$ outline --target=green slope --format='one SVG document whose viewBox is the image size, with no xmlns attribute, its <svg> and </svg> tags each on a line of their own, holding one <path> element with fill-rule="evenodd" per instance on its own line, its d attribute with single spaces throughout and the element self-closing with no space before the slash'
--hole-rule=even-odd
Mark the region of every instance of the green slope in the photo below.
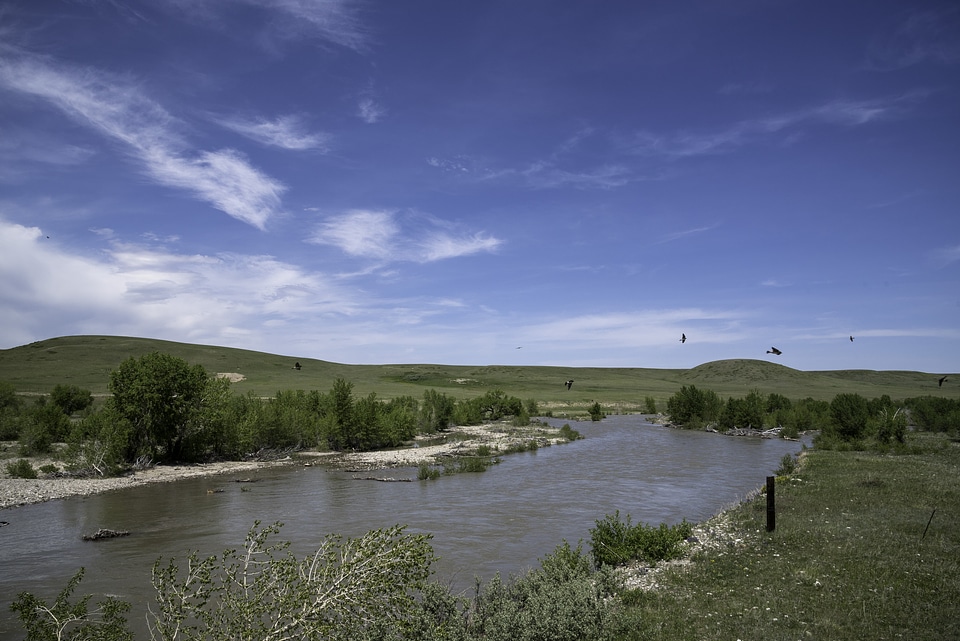
<svg viewBox="0 0 960 641">
<path fill-rule="evenodd" d="M 743 359 L 715 361 L 689 369 L 610 368 L 575 368 L 527 366 L 459 366 L 430 364 L 350 365 L 295 356 L 131 337 L 99 336 L 72 336 L 55 338 L 0 351 L 0 381 L 10 382 L 22 393 L 47 393 L 57 384 L 77 385 L 100 395 L 108 392 L 109 373 L 125 360 L 157 350 L 203 366 L 210 373 L 235 373 L 246 377 L 232 386 L 236 392 L 271 396 L 282 389 L 328 390 L 338 376 L 354 384 L 355 394 L 364 396 L 373 392 L 384 399 L 406 394 L 420 398 L 425 390 L 432 388 L 457 398 L 468 398 L 498 387 L 515 396 L 554 405 L 580 405 L 597 401 L 628 410 L 639 408 L 646 396 L 652 396 L 660 405 L 685 384 L 713 390 L 722 396 L 743 396 L 754 389 L 764 393 L 780 393 L 794 399 L 810 396 L 828 401 L 840 392 L 855 392 L 870 398 L 886 394 L 895 399 L 929 394 L 945 395 L 955 388 L 937 386 L 938 375 L 919 372 L 851 370 L 847 371 L 804 372 L 766 361 Z M 567 378 L 575 381 L 570 391 L 562 384 Z M 297 361 L 303 366 L 299 371 L 293 367 Z"/>
</svg>

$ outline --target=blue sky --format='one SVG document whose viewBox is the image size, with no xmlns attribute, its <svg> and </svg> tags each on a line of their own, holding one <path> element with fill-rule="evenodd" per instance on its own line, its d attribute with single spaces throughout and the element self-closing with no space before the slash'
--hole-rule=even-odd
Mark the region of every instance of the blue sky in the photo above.
<svg viewBox="0 0 960 641">
<path fill-rule="evenodd" d="M 960 350 L 960 11 L 955 2 L 730 0 L 651 2 L 296 0 L 0 0 L 0 349 L 74 333 L 128 335 L 234 347 L 349 363 L 429 363 L 687 368 L 719 358 L 759 358 L 806 370 L 862 368 L 957 372 Z"/>
</svg>

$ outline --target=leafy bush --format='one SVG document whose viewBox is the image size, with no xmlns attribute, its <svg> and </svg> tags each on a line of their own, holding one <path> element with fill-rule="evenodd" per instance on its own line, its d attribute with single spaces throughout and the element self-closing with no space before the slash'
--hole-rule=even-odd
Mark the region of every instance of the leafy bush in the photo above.
<svg viewBox="0 0 960 641">
<path fill-rule="evenodd" d="M 418 468 L 418 472 L 417 476 L 418 480 L 434 480 L 440 477 L 441 473 L 438 469 L 432 467 L 425 463 L 421 463 Z"/>
<path fill-rule="evenodd" d="M 598 421 L 602 420 L 606 416 L 599 402 L 595 402 L 588 410 L 592 421 Z"/>
<path fill-rule="evenodd" d="M 651 562 L 675 559 L 683 554 L 682 543 L 692 534 L 692 526 L 685 521 L 673 526 L 662 523 L 657 527 L 650 526 L 640 523 L 632 526 L 630 514 L 622 521 L 618 510 L 614 515 L 606 515 L 604 519 L 596 521 L 596 527 L 590 530 L 591 536 L 592 553 L 596 567 L 621 565 L 636 560 Z"/>
<path fill-rule="evenodd" d="M 466 627 L 466 634 L 459 638 L 493 641 L 578 641 L 584 639 L 603 639 L 613 612 L 608 604 L 613 585 L 608 575 L 592 575 L 589 561 L 582 553 L 580 545 L 573 549 L 565 540 L 552 554 L 541 560 L 541 567 L 504 583 L 498 575 L 483 586 L 478 580 L 473 611 Z"/>
<path fill-rule="evenodd" d="M 905 402 L 910 411 L 910 416 L 917 429 L 923 431 L 955 433 L 960 432 L 960 399 L 953 399 L 930 396 L 908 398 Z"/>
<path fill-rule="evenodd" d="M 644 401 L 645 403 L 645 412 L 648 414 L 657 414 L 657 410 L 656 403 L 655 399 L 651 396 L 646 396 Z"/>
<path fill-rule="evenodd" d="M 6 468 L 9 475 L 14 478 L 31 479 L 36 479 L 38 476 L 37 472 L 28 460 L 21 458 L 14 462 L 7 463 Z"/>
<path fill-rule="evenodd" d="M 269 537 L 279 532 L 280 523 L 261 528 L 256 521 L 241 550 L 227 550 L 220 556 L 202 558 L 193 552 L 182 567 L 172 560 L 165 567 L 159 560 L 153 567 L 153 584 L 157 593 L 157 608 L 150 616 L 152 637 L 190 641 L 225 641 L 239 639 L 359 639 L 366 636 L 371 625 L 402 630 L 405 621 L 416 617 L 420 607 L 415 595 L 426 586 L 434 556 L 429 535 L 407 535 L 402 526 L 372 531 L 357 539 L 345 539 L 335 535 L 326 537 L 316 552 L 299 561 L 289 550 L 290 543 L 268 544 Z"/>
<path fill-rule="evenodd" d="M 61 409 L 63 413 L 69 416 L 76 412 L 81 411 L 91 406 L 94 400 L 91 392 L 76 385 L 66 385 L 58 384 L 53 389 L 51 393 L 51 399 L 52 403 Z"/>
<path fill-rule="evenodd" d="M 791 474 L 795 471 L 797 462 L 794 456 L 788 453 L 787 452 L 781 459 L 779 468 L 775 472 L 775 476 L 787 476 Z"/>
<path fill-rule="evenodd" d="M 560 428 L 559 435 L 566 440 L 571 442 L 577 440 L 584 438 L 581 433 L 574 429 L 567 423 Z"/>
<path fill-rule="evenodd" d="M 71 595 L 84 576 L 84 568 L 80 568 L 57 597 L 53 604 L 49 605 L 27 592 L 21 592 L 10 607 L 18 616 L 27 633 L 26 641 L 48 641 L 64 639 L 72 639 L 78 641 L 133 641 L 133 633 L 128 629 L 125 614 L 130 608 L 130 603 L 109 596 L 91 613 L 87 607 L 92 595 L 83 596 L 76 603 L 70 604 Z"/>
</svg>

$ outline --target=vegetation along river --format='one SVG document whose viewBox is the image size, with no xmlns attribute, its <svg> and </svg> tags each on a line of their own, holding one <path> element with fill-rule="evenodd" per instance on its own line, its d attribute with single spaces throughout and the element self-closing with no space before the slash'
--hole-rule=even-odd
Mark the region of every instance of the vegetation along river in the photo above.
<svg viewBox="0 0 960 641">
<path fill-rule="evenodd" d="M 298 558 L 311 553 L 327 533 L 357 536 L 373 529 L 406 523 L 410 532 L 431 532 L 433 548 L 440 557 L 434 578 L 459 590 L 471 589 L 476 575 L 488 579 L 499 571 L 504 577 L 530 568 L 565 539 L 588 549 L 590 528 L 607 514 L 631 515 L 633 521 L 653 524 L 703 521 L 756 489 L 777 469 L 784 454 L 798 454 L 801 443 L 776 439 L 729 437 L 697 431 L 683 431 L 645 423 L 640 416 L 611 416 L 598 423 L 573 423 L 585 438 L 576 442 L 508 456 L 484 473 L 464 473 L 418 482 L 414 467 L 360 474 L 319 466 L 275 468 L 258 472 L 253 483 L 236 483 L 234 477 L 212 477 L 157 484 L 15 508 L 1 514 L 10 525 L 0 529 L 0 641 L 20 639 L 23 631 L 9 607 L 18 592 L 26 590 L 50 602 L 81 565 L 87 571 L 74 596 L 90 593 L 116 595 L 135 604 L 128 617 L 143 639 L 142 622 L 147 605 L 155 600 L 149 572 L 158 557 L 183 559 L 193 549 L 209 556 L 240 545 L 254 521 L 284 523 L 278 539 L 289 541 Z M 85 543 L 81 537 L 103 528 L 131 531 L 127 537 Z M 392 477 L 413 482 L 371 482 L 353 477 Z M 558 427 L 566 421 L 550 419 Z"/>
</svg>

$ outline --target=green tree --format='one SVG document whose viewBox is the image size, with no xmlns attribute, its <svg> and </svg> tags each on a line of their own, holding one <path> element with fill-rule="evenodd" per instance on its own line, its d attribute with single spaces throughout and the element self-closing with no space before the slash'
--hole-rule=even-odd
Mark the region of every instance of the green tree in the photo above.
<svg viewBox="0 0 960 641">
<path fill-rule="evenodd" d="M 109 388 L 113 395 L 112 401 L 117 414 L 132 426 L 128 456 L 148 455 L 159 462 L 181 461 L 189 453 L 198 449 L 198 443 L 191 443 L 191 439 L 202 440 L 203 412 L 210 381 L 202 365 L 191 366 L 183 359 L 158 352 L 153 352 L 138 358 L 129 358 L 111 373 Z"/>
<path fill-rule="evenodd" d="M 328 443 L 330 448 L 337 451 L 356 446 L 356 427 L 354 417 L 354 402 L 352 394 L 353 385 L 341 378 L 337 378 L 331 388 L 327 419 L 325 427 L 327 434 Z"/>
<path fill-rule="evenodd" d="M 680 391 L 671 396 L 667 402 L 667 411 L 672 421 L 681 425 L 692 427 L 698 427 L 706 423 L 717 420 L 723 405 L 716 393 L 711 390 L 700 390 L 692 385 L 682 387 Z"/>
<path fill-rule="evenodd" d="M 91 392 L 76 385 L 64 385 L 58 384 L 53 389 L 50 396 L 52 403 L 58 407 L 68 416 L 85 409 L 92 405 L 94 400 Z"/>
<path fill-rule="evenodd" d="M 424 392 L 423 400 L 420 407 L 420 429 L 425 432 L 444 431 L 449 427 L 453 418 L 455 402 L 444 393 L 440 393 L 433 389 L 429 389 Z"/>
<path fill-rule="evenodd" d="M 842 440 L 850 442 L 858 439 L 864 436 L 870 415 L 866 399 L 857 393 L 842 393 L 835 396 L 830 404 L 831 430 Z"/>
</svg>

